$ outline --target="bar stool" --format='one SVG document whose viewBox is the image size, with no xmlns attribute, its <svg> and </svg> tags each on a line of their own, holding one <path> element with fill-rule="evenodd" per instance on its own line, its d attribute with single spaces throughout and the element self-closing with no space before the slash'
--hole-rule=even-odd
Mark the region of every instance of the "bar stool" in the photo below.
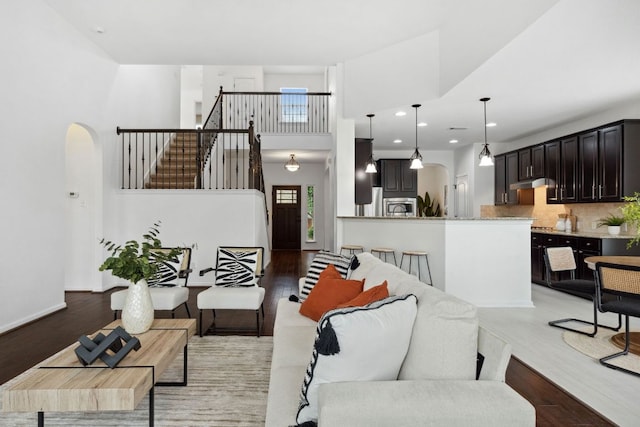
<svg viewBox="0 0 640 427">
<path fill-rule="evenodd" d="M 340 251 L 341 256 L 344 250 L 345 251 L 349 251 L 349 254 L 352 255 L 356 253 L 360 253 L 365 251 L 364 250 L 363 246 L 359 245 L 342 245 Z"/>
<path fill-rule="evenodd" d="M 384 255 L 384 261 L 387 262 L 387 258 L 389 254 L 393 255 L 393 262 L 396 267 L 397 265 L 397 260 L 395 255 L 395 251 L 393 249 L 384 247 L 378 247 L 370 249 L 371 254 L 378 257 L 380 259 L 382 259 L 382 255 Z"/>
<path fill-rule="evenodd" d="M 414 250 L 404 250 L 402 253 L 400 268 L 402 269 L 402 267 L 405 255 L 407 255 L 409 260 L 409 266 L 408 273 L 411 274 L 411 270 L 412 262 L 413 257 L 416 257 L 418 265 L 417 271 L 417 275 L 419 279 L 421 278 L 420 273 L 420 258 L 424 257 L 426 265 L 427 272 L 429 277 L 429 281 L 428 285 L 434 286 L 433 285 L 428 259 L 428 254 L 426 251 Z"/>
</svg>

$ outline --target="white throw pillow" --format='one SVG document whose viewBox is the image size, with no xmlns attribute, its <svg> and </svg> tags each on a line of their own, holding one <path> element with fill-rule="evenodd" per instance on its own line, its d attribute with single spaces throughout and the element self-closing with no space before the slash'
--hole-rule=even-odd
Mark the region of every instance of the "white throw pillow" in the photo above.
<svg viewBox="0 0 640 427">
<path fill-rule="evenodd" d="M 296 422 L 300 424 L 309 421 L 318 421 L 318 388 L 323 383 L 355 381 L 396 380 L 407 351 L 416 315 L 417 299 L 414 295 L 401 295 L 374 302 L 364 307 L 353 307 L 333 310 L 325 313 L 318 323 L 317 333 L 311 360 L 306 372 L 301 394 L 301 399 Z"/>
</svg>

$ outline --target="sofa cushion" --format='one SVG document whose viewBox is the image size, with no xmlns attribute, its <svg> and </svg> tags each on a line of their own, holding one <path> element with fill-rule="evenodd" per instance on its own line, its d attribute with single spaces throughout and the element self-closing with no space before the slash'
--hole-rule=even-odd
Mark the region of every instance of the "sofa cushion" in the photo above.
<svg viewBox="0 0 640 427">
<path fill-rule="evenodd" d="M 303 288 L 300 292 L 299 298 L 301 302 L 305 300 L 317 282 L 321 273 L 325 270 L 328 265 L 333 264 L 338 272 L 340 272 L 342 278 L 346 278 L 348 270 L 350 265 L 351 257 L 347 257 L 326 251 L 321 251 L 313 258 L 305 279 L 305 283 Z"/>
<path fill-rule="evenodd" d="M 395 380 L 407 350 L 416 313 L 416 298 L 413 294 L 392 297 L 372 303 L 365 307 L 357 307 L 338 309 L 327 312 L 319 322 L 314 347 L 302 388 L 301 399 L 296 422 L 301 424 L 308 421 L 316 421 L 318 416 L 318 405 L 317 396 L 319 384 L 347 381 Z"/>
<path fill-rule="evenodd" d="M 322 275 L 308 296 L 302 303 L 300 307 L 300 314 L 316 321 L 320 320 L 324 313 L 335 308 L 340 304 L 349 301 L 361 293 L 363 288 L 363 281 L 354 280 L 338 279 L 331 277 L 322 277 Z"/>
<path fill-rule="evenodd" d="M 373 287 L 367 290 L 362 292 L 351 300 L 344 303 L 338 305 L 336 308 L 356 307 L 365 306 L 369 304 L 383 299 L 389 297 L 388 287 L 387 286 L 387 281 L 385 280 L 382 284 Z"/>
<path fill-rule="evenodd" d="M 476 307 L 460 299 L 413 279 L 399 282 L 394 287 L 395 291 L 402 293 L 408 292 L 416 294 L 418 301 L 417 314 L 408 351 L 399 376 L 400 380 L 437 379 L 473 380 L 476 376 L 478 321 Z"/>
</svg>

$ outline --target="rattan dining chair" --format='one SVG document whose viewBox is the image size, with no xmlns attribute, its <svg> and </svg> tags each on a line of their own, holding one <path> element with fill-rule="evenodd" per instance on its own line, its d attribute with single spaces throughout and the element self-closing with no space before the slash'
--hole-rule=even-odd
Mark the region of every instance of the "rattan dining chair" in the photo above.
<svg viewBox="0 0 640 427">
<path fill-rule="evenodd" d="M 638 376 L 640 374 L 622 367 L 611 364 L 607 361 L 629 354 L 630 341 L 629 316 L 640 317 L 640 267 L 606 263 L 596 263 L 596 300 L 599 311 L 617 313 L 625 316 L 625 348 L 621 351 L 599 359 L 601 364 L 610 368 L 623 371 Z"/>
<path fill-rule="evenodd" d="M 618 326 L 614 327 L 598 324 L 598 313 L 596 301 L 596 285 L 595 280 L 575 279 L 576 264 L 572 247 L 549 247 L 545 248 L 544 257 L 546 268 L 546 273 L 545 277 L 547 285 L 554 289 L 576 293 L 587 296 L 593 300 L 593 321 L 589 321 L 575 318 L 565 318 L 547 322 L 551 326 L 574 332 L 592 337 L 596 335 L 599 326 L 608 329 L 618 331 L 621 327 L 621 315 L 618 316 Z M 565 324 L 570 322 L 579 323 L 594 326 L 591 331 L 568 327 Z M 554 281 L 550 279 L 552 273 L 562 273 L 564 272 L 569 274 L 569 279 L 559 280 Z"/>
</svg>

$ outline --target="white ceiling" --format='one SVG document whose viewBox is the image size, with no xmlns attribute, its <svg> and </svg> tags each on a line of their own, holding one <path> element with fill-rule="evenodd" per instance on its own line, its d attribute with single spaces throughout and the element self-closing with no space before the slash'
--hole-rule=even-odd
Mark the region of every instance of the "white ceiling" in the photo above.
<svg viewBox="0 0 640 427">
<path fill-rule="evenodd" d="M 640 0 L 271 0 L 45 0 L 53 9 L 121 64 L 151 64 L 262 65 L 273 72 L 322 69 L 328 66 L 355 62 L 427 35 L 436 35 L 438 43 L 434 52 L 413 52 L 419 57 L 423 55 L 437 59 L 438 75 L 425 77 L 433 85 L 424 91 L 398 93 L 376 99 L 374 112 L 355 102 L 344 111 L 352 111 L 356 124 L 356 137 L 369 137 L 368 113 L 375 113 L 373 132 L 375 149 L 412 149 L 415 142 L 415 116 L 410 104 L 422 103 L 417 116 L 429 126 L 419 129 L 419 146 L 424 149 L 451 149 L 450 138 L 459 139 L 459 146 L 483 140 L 482 96 L 493 98 L 487 105 L 488 120 L 499 124 L 488 130 L 489 142 L 506 142 L 602 111 L 618 104 L 640 101 L 640 23 Z M 387 82 L 379 80 L 366 89 L 372 93 Z M 400 108 L 408 112 L 407 116 L 398 119 L 394 114 Z M 405 140 L 399 147 L 391 142 L 396 137 Z M 465 127 L 465 131 L 450 131 L 450 127 Z M 415 87 L 424 87 L 423 81 L 416 81 Z M 96 32 L 97 26 L 105 30 L 100 34 Z"/>
</svg>

